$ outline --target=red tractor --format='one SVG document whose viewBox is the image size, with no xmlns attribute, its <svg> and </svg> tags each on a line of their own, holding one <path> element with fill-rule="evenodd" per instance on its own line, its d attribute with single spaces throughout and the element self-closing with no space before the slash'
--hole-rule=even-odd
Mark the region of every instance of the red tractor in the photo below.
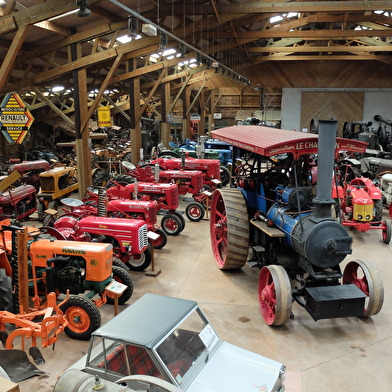
<svg viewBox="0 0 392 392">
<path fill-rule="evenodd" d="M 136 182 L 123 186 L 117 183 L 117 184 L 107 190 L 107 193 L 109 200 L 118 199 L 130 199 L 136 200 L 142 198 L 142 200 L 156 201 L 158 205 L 158 209 L 167 210 L 168 212 L 162 217 L 161 226 L 167 235 L 178 235 L 185 229 L 185 220 L 181 213 L 177 211 L 178 205 L 178 187 L 176 184 L 172 184 L 140 182 Z M 186 210 L 187 216 L 190 215 L 190 203 Z"/>
<path fill-rule="evenodd" d="M 161 170 L 194 170 L 201 171 L 203 175 L 203 186 L 209 188 L 212 190 L 216 189 L 221 183 L 220 161 L 213 159 L 203 159 L 187 157 L 182 158 L 159 158 L 152 161 L 151 162 L 152 165 L 158 164 Z"/>
<path fill-rule="evenodd" d="M 79 220 L 88 216 L 105 216 L 115 218 L 124 218 L 141 220 L 145 222 L 147 226 L 147 230 L 160 235 L 153 243 L 155 249 L 161 249 L 167 244 L 167 235 L 157 224 L 157 216 L 158 206 L 156 201 L 120 199 L 116 199 L 107 201 L 107 197 L 105 192 L 98 192 L 98 194 L 88 190 L 86 197 L 81 201 L 77 199 L 69 198 L 62 199 L 62 203 L 66 206 L 63 210 L 63 215 L 60 216 L 74 217 Z M 132 259 L 138 264 L 136 260 L 138 258 L 135 254 Z M 52 225 L 56 224 L 54 218 Z"/>
<path fill-rule="evenodd" d="M 110 243 L 113 247 L 113 254 L 117 261 L 113 261 L 115 265 L 120 266 L 126 265 L 130 270 L 139 271 L 145 270 L 151 263 L 152 254 L 148 243 L 147 232 L 147 226 L 144 220 L 118 218 L 97 216 L 92 216 L 92 206 L 85 212 L 79 210 L 79 212 L 65 213 L 54 222 L 53 227 L 46 228 L 48 233 L 58 239 L 77 241 Z M 68 198 L 64 200 L 67 205 L 67 200 L 73 200 L 74 205 L 78 203 L 84 204 L 80 200 Z"/>
<path fill-rule="evenodd" d="M 338 213 L 340 216 L 341 225 L 351 227 L 363 232 L 369 231 L 371 229 L 377 229 L 381 230 L 382 239 L 385 244 L 389 244 L 391 237 L 391 224 L 389 219 L 382 220 L 383 211 L 382 190 L 374 184 L 371 179 L 362 177 L 352 179 L 349 183 L 344 186 L 333 187 L 333 197 L 338 203 Z"/>
</svg>

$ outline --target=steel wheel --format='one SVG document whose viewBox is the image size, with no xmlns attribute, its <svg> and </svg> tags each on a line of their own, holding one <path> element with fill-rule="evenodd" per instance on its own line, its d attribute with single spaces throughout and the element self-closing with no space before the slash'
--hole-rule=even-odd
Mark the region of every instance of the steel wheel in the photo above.
<svg viewBox="0 0 392 392">
<path fill-rule="evenodd" d="M 74 296 L 70 296 L 68 300 L 61 306 L 61 308 L 68 322 L 68 326 L 65 328 L 64 332 L 71 338 L 79 340 L 86 340 L 90 339 L 92 332 L 96 330 L 101 324 L 101 316 L 99 310 L 91 300 L 84 297 Z"/>
<path fill-rule="evenodd" d="M 131 270 L 136 271 L 143 271 L 147 268 L 148 268 L 151 263 L 152 256 L 151 252 L 150 245 L 146 248 L 146 250 L 140 254 L 134 254 L 130 255 L 129 259 L 125 262 L 126 266 Z"/>
<path fill-rule="evenodd" d="M 196 202 L 192 202 L 187 205 L 187 206 L 185 210 L 186 215 L 189 220 L 194 222 L 198 222 L 204 218 L 205 214 L 205 210 L 204 206 L 200 203 Z"/>
<path fill-rule="evenodd" d="M 123 304 L 130 299 L 133 293 L 133 283 L 130 274 L 123 268 L 114 266 L 113 268 L 112 266 L 113 278 L 114 280 L 127 286 L 127 288 L 123 293 L 118 299 L 118 304 L 121 305 Z M 107 303 L 110 304 L 114 304 L 114 295 L 109 293 L 108 295 L 107 293 Z"/>
<path fill-rule="evenodd" d="M 344 270 L 343 277 L 343 284 L 354 284 L 369 297 L 365 302 L 364 312 L 362 317 L 369 317 L 378 313 L 382 308 L 384 297 L 384 290 L 382 281 L 377 268 L 372 262 L 357 260 L 348 263 Z"/>
<path fill-rule="evenodd" d="M 173 214 L 167 214 L 162 217 L 161 224 L 162 229 L 166 232 L 167 235 L 172 235 L 174 236 L 180 234 L 183 228 L 183 225 L 181 220 L 177 215 Z"/>
<path fill-rule="evenodd" d="M 392 231 L 391 230 L 391 224 L 390 220 L 386 220 L 382 222 L 383 227 L 382 230 L 382 239 L 385 244 L 389 244 L 390 243 Z"/>
<path fill-rule="evenodd" d="M 159 237 L 153 242 L 154 248 L 155 249 L 162 249 L 167 243 L 167 234 L 161 229 L 159 228 L 155 230 L 156 235 L 157 234 L 159 234 Z"/>
<path fill-rule="evenodd" d="M 210 228 L 210 234 L 212 249 L 218 269 L 237 269 L 243 267 L 247 259 L 249 240 L 249 222 L 247 208 L 245 200 L 240 190 L 232 188 L 223 190 L 219 189 L 214 191 L 211 201 Z"/>
<path fill-rule="evenodd" d="M 258 295 L 261 311 L 264 319 L 267 324 L 277 326 L 282 325 L 288 321 L 291 314 L 292 302 L 291 285 L 287 274 L 282 266 L 271 265 L 262 268 L 259 275 L 258 286 Z"/>
</svg>

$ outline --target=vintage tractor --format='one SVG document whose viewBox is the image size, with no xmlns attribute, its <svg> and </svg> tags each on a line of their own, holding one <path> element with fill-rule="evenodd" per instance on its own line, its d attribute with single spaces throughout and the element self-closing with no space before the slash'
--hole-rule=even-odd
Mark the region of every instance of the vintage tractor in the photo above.
<svg viewBox="0 0 392 392">
<path fill-rule="evenodd" d="M 72 242 L 64 240 L 58 240 L 44 229 L 40 230 L 30 227 L 27 247 L 29 263 L 29 287 L 33 295 L 36 288 L 40 295 L 44 295 L 48 292 L 54 292 L 58 295 L 68 293 L 73 294 L 61 308 L 67 318 L 68 324 L 65 330 L 66 334 L 74 339 L 85 340 L 89 339 L 92 332 L 100 326 L 101 322 L 99 307 L 106 303 L 114 303 L 114 294 L 107 293 L 105 289 L 114 279 L 128 287 L 118 299 L 119 304 L 124 303 L 130 298 L 133 292 L 133 284 L 130 276 L 126 269 L 118 266 L 112 266 L 113 254 L 113 248 L 111 244 L 76 242 Z M 16 222 L 11 223 L 8 218 L 0 223 L 3 229 L 0 236 L 0 249 L 6 252 L 8 257 L 12 257 L 15 249 L 11 232 L 24 229 Z"/>
<path fill-rule="evenodd" d="M 381 189 L 373 183 L 371 179 L 363 177 L 359 177 L 352 180 L 344 186 L 333 186 L 332 196 L 337 202 L 339 220 L 343 226 L 352 227 L 361 232 L 366 232 L 372 229 L 377 229 L 382 230 L 381 234 L 383 242 L 389 244 L 391 237 L 391 223 L 389 219 L 383 220 L 383 202 Z"/>
<path fill-rule="evenodd" d="M 9 175 L 4 178 L 0 183 L 0 218 L 12 217 L 21 220 L 28 217 L 37 211 L 37 199 L 36 190 L 33 185 L 25 184 L 14 187 L 15 182 L 19 180 L 21 176 L 19 172 L 15 170 Z"/>
<path fill-rule="evenodd" d="M 124 263 L 130 270 L 137 271 L 142 271 L 149 267 L 151 263 L 152 255 L 148 242 L 146 221 L 135 219 L 130 220 L 122 218 L 101 216 L 92 216 L 91 211 L 86 214 L 82 214 L 78 216 L 78 210 L 74 210 L 71 214 L 66 212 L 62 215 L 54 222 L 53 229 L 49 227 L 45 230 L 50 234 L 58 239 L 74 241 L 95 242 L 110 243 L 113 247 L 113 254 L 117 261 L 116 265 L 124 267 Z M 74 203 L 79 202 L 83 204 L 80 200 L 67 198 L 64 203 L 69 204 L 70 199 Z"/>
<path fill-rule="evenodd" d="M 46 171 L 50 169 L 50 165 L 47 160 L 41 159 L 33 161 L 22 161 L 22 162 L 18 159 L 12 159 L 7 166 L 7 173 L 10 174 L 15 171 L 19 172 L 21 176 L 15 185 L 18 186 L 24 184 L 33 185 L 38 193 L 40 184 L 40 179 L 39 174 Z"/>
<path fill-rule="evenodd" d="M 51 216 L 44 213 L 47 208 L 57 210 L 61 199 L 66 197 L 78 189 L 78 184 L 77 167 L 65 167 L 59 166 L 42 173 L 40 173 L 40 181 L 41 191 L 37 194 L 38 202 L 37 210 L 38 216 L 38 220 L 43 222 L 45 226 L 47 222 L 44 220 L 50 220 Z"/>
<path fill-rule="evenodd" d="M 212 248 L 218 269 L 239 269 L 248 261 L 251 266 L 261 267 L 258 284 L 258 297 L 263 318 L 268 325 L 282 325 L 292 318 L 292 302 L 296 301 L 299 305 L 305 308 L 314 320 L 349 316 L 369 317 L 378 313 L 383 305 L 383 285 L 377 269 L 371 262 L 358 260 L 348 262 L 342 274 L 340 264 L 351 251 L 352 239 L 345 228 L 332 215 L 332 207 L 335 203 L 331 196 L 334 162 L 337 152 L 346 150 L 362 153 L 366 150 L 366 142 L 337 138 L 337 120 L 320 121 L 319 135 L 257 126 L 241 126 L 222 128 L 212 132 L 213 137 L 251 152 L 247 167 L 236 180 L 237 188 L 217 189 L 213 194 L 211 203 L 210 231 Z M 317 153 L 317 180 L 315 176 L 314 162 L 312 158 Z"/>
<path fill-rule="evenodd" d="M 158 158 L 150 162 L 151 166 L 152 165 L 158 164 L 161 170 L 195 170 L 203 172 L 203 186 L 211 190 L 215 189 L 221 185 L 220 161 L 215 159 L 202 159 L 187 157 L 183 157 L 181 158 Z"/>
<path fill-rule="evenodd" d="M 147 164 L 136 167 L 132 164 L 128 162 L 123 162 L 123 166 L 127 169 L 127 174 L 119 175 L 112 180 L 112 184 L 119 185 L 133 184 L 136 180 L 142 183 L 167 184 L 176 184 L 178 189 L 178 194 L 183 195 L 190 194 L 195 201 L 187 204 L 185 211 L 186 215 L 190 221 L 196 222 L 202 220 L 205 215 L 206 201 L 207 195 L 205 194 L 203 182 L 203 173 L 198 170 L 161 170 L 158 164 L 153 165 Z"/>
<path fill-rule="evenodd" d="M 109 200 L 118 199 L 123 199 L 156 201 L 158 205 L 158 210 L 165 210 L 168 212 L 161 218 L 161 227 L 167 235 L 178 235 L 185 229 L 185 220 L 181 213 L 177 211 L 178 205 L 178 188 L 177 184 L 172 184 L 140 182 L 136 182 L 123 186 L 120 184 L 114 182 L 114 186 L 110 187 L 107 191 L 107 193 Z"/>
</svg>

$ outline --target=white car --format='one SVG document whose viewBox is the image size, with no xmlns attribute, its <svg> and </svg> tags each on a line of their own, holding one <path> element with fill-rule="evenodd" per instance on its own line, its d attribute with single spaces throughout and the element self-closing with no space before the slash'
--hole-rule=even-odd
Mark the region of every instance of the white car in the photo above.
<svg viewBox="0 0 392 392">
<path fill-rule="evenodd" d="M 79 382 L 78 378 L 90 378 L 90 383 L 110 382 L 125 385 L 132 390 L 143 391 L 231 392 L 284 392 L 285 366 L 278 362 L 222 341 L 196 302 L 187 300 L 152 294 L 146 294 L 92 334 L 89 350 L 88 354 L 78 361 L 59 378 L 53 392 L 69 391 L 71 386 Z"/>
</svg>

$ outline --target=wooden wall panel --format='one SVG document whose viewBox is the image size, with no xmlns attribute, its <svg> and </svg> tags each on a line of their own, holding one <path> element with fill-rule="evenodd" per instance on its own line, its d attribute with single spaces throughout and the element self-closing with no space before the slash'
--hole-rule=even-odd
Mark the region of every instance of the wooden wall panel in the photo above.
<svg viewBox="0 0 392 392">
<path fill-rule="evenodd" d="M 343 126 L 345 121 L 361 121 L 363 116 L 364 93 L 360 92 L 302 92 L 301 111 L 301 129 L 306 128 L 309 130 L 312 119 L 323 120 L 327 120 L 333 118 L 338 120 L 338 136 L 342 135 Z"/>
</svg>

